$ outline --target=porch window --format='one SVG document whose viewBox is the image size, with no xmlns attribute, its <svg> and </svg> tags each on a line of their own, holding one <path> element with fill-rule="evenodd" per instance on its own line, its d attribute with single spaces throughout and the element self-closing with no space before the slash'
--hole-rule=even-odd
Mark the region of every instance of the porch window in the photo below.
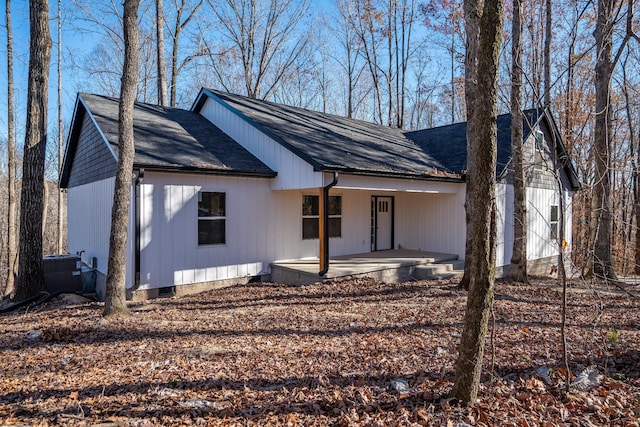
<svg viewBox="0 0 640 427">
<path fill-rule="evenodd" d="M 226 193 L 220 192 L 198 192 L 198 245 L 205 245 L 226 244 Z"/>
<path fill-rule="evenodd" d="M 550 211 L 550 230 L 551 236 L 550 234 L 551 239 L 558 239 L 559 225 L 558 227 L 559 221 L 559 215 L 558 206 L 556 205 L 552 205 Z"/>
<path fill-rule="evenodd" d="M 315 195 L 303 195 L 302 208 L 302 229 L 303 239 L 315 239 L 319 238 L 319 196 Z M 329 219 L 328 229 L 329 233 L 329 237 L 341 237 L 341 196 L 329 196 L 329 203 L 328 207 Z"/>
</svg>

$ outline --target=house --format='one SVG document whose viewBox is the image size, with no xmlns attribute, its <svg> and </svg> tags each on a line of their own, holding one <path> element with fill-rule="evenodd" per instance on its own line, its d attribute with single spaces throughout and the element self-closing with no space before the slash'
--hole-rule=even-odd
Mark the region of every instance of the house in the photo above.
<svg viewBox="0 0 640 427">
<path fill-rule="evenodd" d="M 450 254 L 463 259 L 465 250 L 464 175 L 466 152 L 464 124 L 411 132 L 202 88 L 190 111 L 137 103 L 134 109 L 135 154 L 127 258 L 127 288 L 135 299 L 211 288 L 270 276 L 274 263 L 292 260 L 313 260 L 319 279 L 326 274 L 333 256 L 375 253 L 399 248 Z M 107 267 L 110 219 L 116 169 L 118 100 L 108 97 L 82 93 L 77 97 L 60 183 L 68 192 L 68 247 L 98 271 L 98 289 L 103 288 Z M 571 195 L 579 185 L 551 117 L 538 110 L 527 111 L 525 127 L 526 146 L 532 166 L 528 174 L 530 263 L 541 271 L 558 262 L 559 197 L 565 201 L 565 239 L 570 242 Z M 512 242 L 512 188 L 509 177 L 509 116 L 499 117 L 498 214 L 500 218 L 497 267 L 509 265 Z M 562 188 L 557 187 L 551 165 L 560 164 Z"/>
</svg>

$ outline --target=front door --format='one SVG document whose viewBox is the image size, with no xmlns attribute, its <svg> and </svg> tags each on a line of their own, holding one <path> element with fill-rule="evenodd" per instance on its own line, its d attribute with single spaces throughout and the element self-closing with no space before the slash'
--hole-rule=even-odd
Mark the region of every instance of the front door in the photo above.
<svg viewBox="0 0 640 427">
<path fill-rule="evenodd" d="M 392 249 L 394 244 L 393 239 L 393 214 L 394 202 L 393 197 L 383 196 L 372 196 L 372 251 L 387 250 Z"/>
</svg>

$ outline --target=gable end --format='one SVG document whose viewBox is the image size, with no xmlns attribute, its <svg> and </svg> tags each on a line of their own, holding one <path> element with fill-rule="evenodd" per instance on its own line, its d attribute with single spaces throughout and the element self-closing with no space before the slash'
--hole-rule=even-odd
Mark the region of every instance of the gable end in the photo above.
<svg viewBox="0 0 640 427">
<path fill-rule="evenodd" d="M 117 162 L 110 147 L 81 100 L 79 98 L 68 144 L 63 175 L 61 181 L 61 188 L 71 188 L 116 176 Z"/>
</svg>

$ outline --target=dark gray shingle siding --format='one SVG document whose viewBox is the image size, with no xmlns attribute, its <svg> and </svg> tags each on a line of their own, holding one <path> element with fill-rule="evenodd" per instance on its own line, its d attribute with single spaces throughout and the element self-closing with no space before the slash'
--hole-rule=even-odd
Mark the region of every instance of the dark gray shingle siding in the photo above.
<svg viewBox="0 0 640 427">
<path fill-rule="evenodd" d="M 82 126 L 78 140 L 78 144 L 73 161 L 68 186 L 70 188 L 101 180 L 115 176 L 117 164 L 114 158 L 100 134 L 88 114 L 84 114 Z"/>
</svg>

